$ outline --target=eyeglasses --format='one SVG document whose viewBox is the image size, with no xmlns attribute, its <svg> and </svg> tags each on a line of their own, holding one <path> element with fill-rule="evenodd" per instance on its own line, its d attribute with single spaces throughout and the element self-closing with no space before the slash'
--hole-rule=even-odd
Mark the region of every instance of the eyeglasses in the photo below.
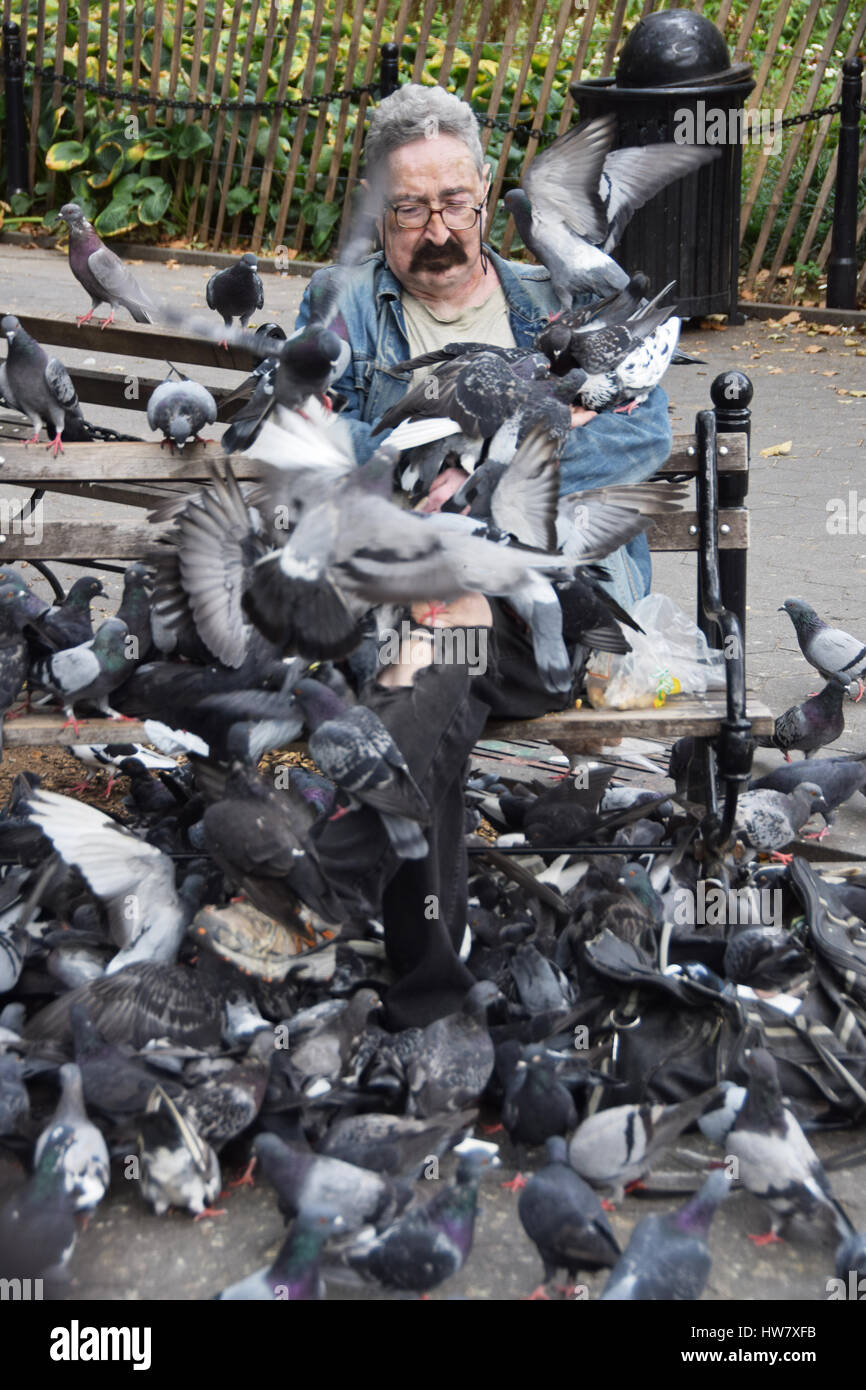
<svg viewBox="0 0 866 1390">
<path fill-rule="evenodd" d="M 402 229 L 421 229 L 427 226 L 434 213 L 439 213 L 447 230 L 468 230 L 475 226 L 484 207 L 484 202 L 477 206 L 461 203 L 446 203 L 441 209 L 432 207 L 425 203 L 405 203 L 388 204 L 394 214 L 397 226 Z"/>
</svg>

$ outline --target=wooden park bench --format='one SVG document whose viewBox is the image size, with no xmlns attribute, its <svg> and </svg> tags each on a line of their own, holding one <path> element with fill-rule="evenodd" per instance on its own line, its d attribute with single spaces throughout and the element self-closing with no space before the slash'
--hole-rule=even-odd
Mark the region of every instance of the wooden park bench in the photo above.
<svg viewBox="0 0 866 1390">
<path fill-rule="evenodd" d="M 703 742 L 708 812 L 724 832 L 732 820 L 737 792 L 749 775 L 753 734 L 772 733 L 773 718 L 764 705 L 746 704 L 744 645 L 749 519 L 747 509 L 751 383 L 738 371 L 719 376 L 710 388 L 714 409 L 698 412 L 695 434 L 675 436 L 671 455 L 660 474 L 695 479 L 695 506 L 659 517 L 648 536 L 652 551 L 698 552 L 697 620 L 711 644 L 726 650 L 726 692 L 697 697 L 673 696 L 661 708 L 621 711 L 584 708 L 555 713 L 533 720 L 491 722 L 486 731 L 485 747 L 494 752 L 498 743 L 514 739 L 553 743 L 568 754 L 593 751 L 628 734 L 661 740 L 691 735 Z M 209 465 L 224 458 L 219 445 L 191 445 L 175 456 L 157 442 L 67 444 L 56 459 L 42 447 L 25 447 L 20 417 L 0 419 L 0 481 L 30 489 L 35 503 L 46 493 L 63 493 L 150 509 L 209 480 Z M 245 352 L 166 333 L 156 327 L 112 326 L 107 330 L 41 318 L 22 318 L 22 326 L 48 349 L 109 350 L 115 360 L 154 359 L 154 375 L 135 378 L 137 395 L 130 401 L 127 378 L 120 374 L 74 367 L 69 370 L 86 414 L 88 405 L 145 411 L 152 390 L 164 379 L 167 360 L 194 375 L 201 366 L 248 371 L 257 360 Z M 0 562 L 26 561 L 41 566 L 51 560 L 106 566 L 146 558 L 154 552 L 162 527 L 145 521 L 47 520 L 38 543 L 14 525 L 0 538 Z M 6 746 L 110 741 L 143 738 L 142 726 L 83 719 L 78 735 L 57 716 L 28 715 L 6 725 Z M 263 466 L 241 456 L 231 456 L 232 468 L 240 482 L 258 480 Z M 210 388 L 218 404 L 231 388 Z M 720 809 L 716 783 L 725 783 L 724 807 Z"/>
</svg>

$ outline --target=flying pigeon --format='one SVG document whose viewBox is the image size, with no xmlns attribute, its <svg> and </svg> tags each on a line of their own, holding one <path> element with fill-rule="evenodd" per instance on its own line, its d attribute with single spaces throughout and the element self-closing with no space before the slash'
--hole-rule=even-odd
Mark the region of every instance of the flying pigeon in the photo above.
<svg viewBox="0 0 866 1390">
<path fill-rule="evenodd" d="M 830 627 L 805 600 L 794 598 L 786 600 L 779 611 L 786 611 L 793 622 L 799 646 L 806 659 L 828 682 L 835 677 L 847 684 L 856 679 L 858 685 L 858 702 L 863 692 L 863 678 L 866 674 L 866 645 L 842 630 Z"/>
<path fill-rule="evenodd" d="M 775 1059 L 766 1049 L 758 1048 L 746 1055 L 745 1064 L 748 1075 L 747 1096 L 725 1141 L 727 1152 L 738 1161 L 738 1178 L 744 1187 L 762 1200 L 771 1212 L 771 1231 L 765 1235 L 749 1237 L 758 1245 L 779 1241 L 778 1231 L 796 1215 L 808 1220 L 828 1217 L 843 1240 L 855 1234 L 853 1226 L 832 1193 L 826 1173 L 795 1117 L 783 1102 Z"/>
<path fill-rule="evenodd" d="M 26 416 L 33 426 L 34 434 L 26 443 L 38 443 L 40 425 L 44 424 L 54 430 L 54 437 L 46 447 L 52 449 L 54 457 L 63 452 L 62 437 L 70 421 L 83 422 L 76 392 L 68 372 L 57 357 L 49 357 L 37 341 L 22 328 L 16 316 L 6 315 L 0 323 L 0 329 L 8 342 L 8 353 L 5 363 L 0 366 L 0 392 L 10 405 Z"/>
<path fill-rule="evenodd" d="M 206 299 L 208 306 L 222 316 L 227 330 L 231 329 L 233 318 L 238 317 L 244 330 L 254 311 L 263 307 L 264 293 L 261 279 L 257 272 L 257 257 L 252 253 L 245 253 L 237 262 L 223 270 L 215 273 L 209 278 L 206 288 Z M 228 338 L 222 338 L 221 345 L 228 350 Z"/>
<path fill-rule="evenodd" d="M 711 1268 L 711 1257 L 707 1245 L 707 1236 L 717 1207 L 730 1193 L 730 1180 L 725 1170 L 719 1169 L 709 1176 L 699 1191 L 676 1212 L 669 1214 L 653 1214 L 639 1222 L 633 1231 L 626 1249 L 613 1269 L 601 1295 L 603 1301 L 666 1301 L 698 1299 L 706 1284 Z"/>
<path fill-rule="evenodd" d="M 546 266 L 563 310 L 570 308 L 575 293 L 608 295 L 627 286 L 630 277 L 609 256 L 634 212 L 667 185 L 720 155 L 716 148 L 684 146 L 669 142 L 612 151 L 619 130 L 616 116 L 612 113 L 585 121 L 562 135 L 532 161 L 522 178 L 522 188 L 507 193 L 504 200 L 529 251 Z"/>
<path fill-rule="evenodd" d="M 119 305 L 125 307 L 137 323 L 153 323 L 158 311 L 150 297 L 123 263 L 102 241 L 79 207 L 72 202 L 61 207 L 59 215 L 67 224 L 69 232 L 69 263 L 73 274 L 90 296 L 92 302 L 90 311 L 77 319 L 79 326 L 90 319 L 101 303 L 110 304 L 110 314 L 101 324 L 102 329 L 114 321 L 114 310 Z"/>
<path fill-rule="evenodd" d="M 151 394 L 147 407 L 148 424 L 152 430 L 161 430 L 172 451 L 176 448 L 181 451 L 187 442 L 206 443 L 199 436 L 202 428 L 207 424 L 213 424 L 217 417 L 217 405 L 211 393 L 202 385 L 181 374 L 178 380 L 173 380 L 171 374 Z"/>
</svg>

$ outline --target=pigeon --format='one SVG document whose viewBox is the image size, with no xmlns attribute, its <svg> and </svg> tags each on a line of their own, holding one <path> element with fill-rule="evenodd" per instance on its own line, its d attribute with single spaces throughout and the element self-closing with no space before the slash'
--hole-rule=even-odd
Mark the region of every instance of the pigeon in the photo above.
<svg viewBox="0 0 866 1390">
<path fill-rule="evenodd" d="M 33 663 L 31 675 L 32 681 L 50 692 L 63 706 L 68 722 L 77 727 L 72 708 L 83 700 L 92 703 L 110 718 L 121 718 L 108 704 L 108 696 L 128 680 L 137 661 L 134 648 L 128 645 L 129 634 L 125 623 L 112 617 L 104 621 L 91 639 L 76 646 L 58 651 Z"/>
<path fill-rule="evenodd" d="M 147 420 L 151 429 L 162 431 L 164 438 L 163 443 L 168 442 L 173 453 L 175 446 L 180 452 L 191 439 L 193 443 L 207 443 L 198 437 L 205 424 L 213 424 L 217 417 L 217 406 L 212 394 L 203 385 L 180 373 L 178 380 L 173 380 L 171 374 L 152 392 L 147 405 Z"/>
<path fill-rule="evenodd" d="M 773 736 L 766 740 L 784 753 L 786 762 L 790 762 L 790 752 L 794 750 L 803 752 L 806 759 L 811 759 L 818 750 L 838 740 L 844 732 L 843 698 L 847 690 L 847 682 L 833 677 L 819 693 L 784 711 L 775 721 Z"/>
<path fill-rule="evenodd" d="M 104 244 L 78 206 L 72 202 L 60 207 L 59 215 L 67 224 L 69 235 L 69 262 L 72 273 L 90 296 L 92 302 L 89 312 L 76 320 L 79 326 L 91 319 L 96 309 L 104 302 L 110 305 L 110 314 L 101 324 L 102 329 L 114 321 L 114 310 L 119 305 L 125 307 L 137 323 L 153 323 L 157 314 L 156 306 L 122 261 Z"/>
<path fill-rule="evenodd" d="M 238 317 L 244 330 L 252 314 L 263 307 L 264 293 L 261 279 L 257 272 L 257 257 L 252 253 L 245 253 L 237 262 L 223 270 L 215 273 L 209 278 L 206 288 L 206 301 L 208 306 L 222 316 L 227 330 L 231 329 L 233 318 Z M 220 344 L 228 349 L 228 340 L 224 337 Z"/>
<path fill-rule="evenodd" d="M 342 1216 L 345 1232 L 355 1232 L 370 1223 L 380 1229 L 392 1221 L 398 1208 L 398 1192 L 390 1179 L 349 1162 L 285 1143 L 274 1134 L 262 1133 L 254 1139 L 253 1150 L 265 1174 L 277 1193 L 280 1211 L 288 1219 L 314 1207 L 330 1209 Z"/>
<path fill-rule="evenodd" d="M 163 1215 L 171 1206 L 184 1207 L 197 1217 L 221 1215 L 211 1206 L 220 1193 L 221 1177 L 219 1162 L 213 1149 L 199 1135 L 193 1122 L 183 1114 L 161 1087 L 157 1086 L 145 1112 L 139 1121 L 140 1183 L 142 1195 L 154 1208 L 157 1215 Z"/>
<path fill-rule="evenodd" d="M 579 364 L 571 349 L 573 334 L 578 350 L 581 342 L 581 330 L 602 320 L 607 329 L 613 329 L 628 321 L 631 316 L 647 304 L 646 295 L 649 288 L 649 278 L 639 273 L 630 279 L 626 287 L 598 300 L 558 313 L 535 338 L 535 348 L 546 356 L 555 375 L 563 375 Z"/>
<path fill-rule="evenodd" d="M 348 707 L 332 689 L 306 677 L 295 686 L 294 693 L 311 731 L 308 742 L 309 753 L 319 770 L 349 796 L 351 805 L 361 803 L 377 811 L 395 852 L 402 858 L 424 858 L 428 852 L 427 842 L 420 827 L 429 823 L 430 809 L 424 796 L 416 784 L 403 755 L 377 714 L 362 704 Z"/>
<path fill-rule="evenodd" d="M 706 1284 L 711 1269 L 711 1258 L 707 1243 L 708 1232 L 718 1206 L 730 1192 L 730 1178 L 721 1168 L 710 1175 L 697 1193 L 678 1210 L 670 1214 L 655 1213 L 639 1222 L 633 1231 L 626 1249 L 614 1267 L 601 1295 L 603 1301 L 682 1301 L 698 1299 Z"/>
<path fill-rule="evenodd" d="M 228 1301 L 310 1301 L 324 1298 L 325 1289 L 319 1271 L 319 1261 L 327 1241 L 345 1230 L 342 1215 L 314 1207 L 300 1212 L 273 1262 L 223 1290 L 216 1298 Z"/>
<path fill-rule="evenodd" d="M 796 975 L 810 970 L 810 960 L 790 933 L 781 928 L 757 926 L 736 931 L 729 939 L 725 951 L 723 966 L 725 977 L 735 983 L 747 985 L 754 989 L 773 990 L 782 987 Z"/>
<path fill-rule="evenodd" d="M 63 452 L 62 437 L 69 422 L 83 423 L 76 392 L 68 372 L 58 358 L 48 356 L 38 342 L 22 329 L 17 317 L 7 314 L 0 323 L 0 329 L 8 342 L 8 356 L 0 371 L 0 392 L 10 405 L 29 418 L 35 433 L 26 443 L 38 443 L 40 424 L 53 429 L 54 437 L 46 447 L 52 449 L 54 457 Z"/>
<path fill-rule="evenodd" d="M 423 1117 L 439 1116 L 459 1110 L 477 1102 L 489 1082 L 495 1063 L 495 1051 L 486 1023 L 487 1008 L 502 997 L 493 981 L 481 980 L 470 989 L 459 1012 L 437 1019 L 419 1031 L 418 1044 L 407 1068 L 409 1091 L 409 1113 Z"/>
<path fill-rule="evenodd" d="M 762 1200 L 771 1212 L 771 1231 L 765 1235 L 749 1237 L 757 1244 L 773 1243 L 780 1239 L 778 1233 L 788 1221 L 798 1216 L 808 1221 L 818 1218 L 829 1218 L 842 1240 L 855 1234 L 853 1226 L 833 1194 L 826 1173 L 795 1117 L 783 1102 L 775 1059 L 766 1049 L 757 1048 L 746 1055 L 745 1065 L 748 1076 L 747 1096 L 725 1141 L 728 1154 L 737 1161 L 737 1177 L 744 1187 Z"/>
<path fill-rule="evenodd" d="M 190 906 L 175 888 L 175 876 L 173 860 L 154 845 L 133 834 L 95 808 L 59 794 L 39 789 L 29 795 L 30 819 L 42 829 L 66 861 L 79 869 L 96 895 L 107 904 L 113 937 L 120 948 L 105 969 L 109 975 L 137 962 L 173 962 L 192 914 Z"/>
<path fill-rule="evenodd" d="M 714 1087 L 695 1096 L 671 1105 L 632 1104 L 614 1107 L 597 1112 L 583 1121 L 571 1137 L 568 1153 L 569 1161 L 576 1172 L 594 1186 L 613 1189 L 619 1195 L 625 1186 L 640 1180 L 650 1169 L 658 1154 L 675 1141 L 704 1111 L 718 1096 L 718 1088 Z"/>
<path fill-rule="evenodd" d="M 723 1080 L 719 1085 L 719 1093 L 716 1100 L 710 1103 L 697 1122 L 700 1132 L 709 1140 L 720 1147 L 724 1147 L 728 1135 L 745 1101 L 747 1089 L 729 1080 Z"/>
<path fill-rule="evenodd" d="M 218 418 L 222 421 L 231 419 L 241 404 L 246 404 L 257 391 L 272 392 L 272 377 L 279 363 L 278 357 L 266 357 L 260 360 L 249 376 L 239 387 L 221 398 L 218 408 Z M 286 340 L 286 333 L 276 322 L 269 322 L 256 329 L 253 342 L 261 342 L 267 338 L 274 338 L 281 342 Z"/>
<path fill-rule="evenodd" d="M 670 317 L 647 337 L 639 339 L 631 352 L 614 366 L 588 376 L 577 392 L 579 402 L 584 408 L 599 411 L 609 409 L 630 411 L 645 400 L 652 389 L 658 385 L 667 370 L 677 345 L 682 321 L 676 317 Z"/>
<path fill-rule="evenodd" d="M 749 790 L 770 790 L 789 794 L 800 783 L 807 782 L 817 785 L 820 789 L 826 808 L 821 813 L 828 825 L 832 822 L 834 811 L 858 791 L 864 792 L 866 785 L 866 754 L 825 759 L 803 760 L 783 765 L 749 782 Z"/>
<path fill-rule="evenodd" d="M 72 1254 L 77 1236 L 73 1202 L 66 1188 L 65 1153 L 75 1140 L 71 1132 L 65 1140 L 44 1148 L 32 1177 L 0 1207 L 0 1275 L 4 1278 L 63 1277 L 64 1268 Z"/>
<path fill-rule="evenodd" d="M 191 1120 L 200 1137 L 218 1151 L 233 1138 L 242 1133 L 253 1124 L 264 1100 L 275 1043 L 273 1029 L 266 1024 L 251 1040 L 245 1056 L 242 1061 L 186 1092 L 179 1104 L 184 1116 Z"/>
<path fill-rule="evenodd" d="M 371 988 L 363 987 L 355 992 L 335 1019 L 324 1023 L 298 1042 L 290 1042 L 288 1060 L 292 1071 L 305 1083 L 323 1080 L 331 1084 L 338 1080 L 356 1048 L 372 1012 L 381 1010 L 381 1002 L 377 993 Z"/>
<path fill-rule="evenodd" d="M 85 575 L 76 580 L 71 586 L 62 600 L 48 609 L 46 613 L 39 618 L 38 631 L 55 650 L 67 649 L 89 641 L 94 636 L 91 615 L 91 603 L 96 596 L 104 593 L 103 585 L 99 579 L 91 575 Z"/>
<path fill-rule="evenodd" d="M 277 410 L 293 411 L 305 405 L 311 397 L 322 397 L 332 383 L 341 376 L 347 364 L 347 346 L 339 336 L 328 329 L 311 323 L 284 341 L 273 338 L 263 340 L 257 347 L 247 344 L 250 350 L 257 350 L 262 357 L 274 357 L 278 362 L 270 378 L 265 376 L 249 401 L 236 412 L 222 438 L 222 446 L 227 453 L 244 452 L 255 444 L 266 422 L 274 414 L 278 422 L 281 417 Z"/>
<path fill-rule="evenodd" d="M 504 201 L 527 248 L 546 266 L 563 310 L 570 309 L 576 292 L 604 296 L 627 287 L 630 278 L 609 256 L 634 212 L 670 183 L 720 155 L 718 149 L 686 146 L 668 142 L 612 151 L 618 128 L 617 116 L 611 113 L 586 120 L 557 138 L 544 152 L 536 156 L 522 176 L 522 187 L 506 193 Z"/>
<path fill-rule="evenodd" d="M 64 1188 L 77 1211 L 92 1211 L 106 1193 L 110 1180 L 110 1161 L 108 1149 L 101 1130 L 88 1119 L 84 1105 L 81 1069 L 75 1063 L 67 1063 L 60 1068 L 62 1091 L 61 1098 L 52 1118 L 37 1140 L 34 1156 L 34 1166 L 38 1168 L 46 1148 L 60 1149 Z"/>
<path fill-rule="evenodd" d="M 473 1108 L 451 1114 L 421 1118 L 392 1114 L 369 1113 L 336 1119 L 318 1146 L 318 1152 L 390 1176 L 417 1176 L 430 1157 L 438 1157 L 455 1143 L 475 1121 L 478 1113 Z"/>
<path fill-rule="evenodd" d="M 413 1208 L 373 1239 L 359 1237 L 357 1243 L 348 1247 L 343 1258 L 353 1269 L 387 1289 L 426 1293 L 462 1269 L 472 1248 L 480 1177 L 485 1168 L 498 1166 L 498 1159 L 481 1150 L 461 1156 L 454 1185 L 444 1185 L 424 1206 Z"/>
<path fill-rule="evenodd" d="M 737 832 L 743 835 L 754 849 L 762 851 L 780 851 L 795 839 L 814 811 L 823 811 L 825 805 L 819 786 L 809 782 L 798 784 L 791 793 L 761 790 L 743 793 L 738 799 L 735 822 Z"/>
<path fill-rule="evenodd" d="M 528 1046 L 520 1053 L 505 1083 L 502 1121 L 515 1145 L 535 1146 L 545 1143 L 550 1138 L 563 1135 L 577 1127 L 577 1114 L 571 1092 L 558 1075 L 555 1061 L 543 1048 Z"/>
<path fill-rule="evenodd" d="M 21 1132 L 29 1118 L 30 1110 L 29 1096 L 24 1080 L 23 1064 L 15 1055 L 0 1052 L 0 1134 L 10 1136 Z"/>
<path fill-rule="evenodd" d="M 818 616 L 814 609 L 801 598 L 786 599 L 780 611 L 786 611 L 793 622 L 799 646 L 806 660 L 828 681 L 836 677 L 847 684 L 856 679 L 858 685 L 858 701 L 863 695 L 863 679 L 866 675 L 866 646 L 856 638 L 839 629 L 832 628 Z"/>
<path fill-rule="evenodd" d="M 27 680 L 30 666 L 27 644 L 21 630 L 27 618 L 26 606 L 27 598 L 22 598 L 12 587 L 0 587 L 0 759 L 2 759 L 4 718 Z"/>
<path fill-rule="evenodd" d="M 530 1296 L 534 1299 L 547 1298 L 542 1286 L 552 1280 L 558 1268 L 565 1268 L 573 1283 L 581 1270 L 593 1272 L 614 1266 L 622 1253 L 599 1199 L 593 1190 L 568 1164 L 566 1140 L 560 1136 L 550 1136 L 546 1142 L 547 1162 L 531 1177 L 519 1197 L 518 1212 L 524 1229 L 537 1248 L 544 1265 L 544 1283 Z"/>
</svg>

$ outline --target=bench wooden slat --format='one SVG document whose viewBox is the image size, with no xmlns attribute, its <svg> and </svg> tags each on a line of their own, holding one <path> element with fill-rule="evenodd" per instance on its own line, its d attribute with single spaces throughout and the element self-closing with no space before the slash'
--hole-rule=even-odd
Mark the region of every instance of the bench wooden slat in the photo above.
<svg viewBox="0 0 866 1390">
<path fill-rule="evenodd" d="M 699 547 L 698 514 L 694 512 L 685 511 L 673 513 L 667 513 L 657 518 L 647 535 L 651 551 L 671 551 L 678 552 L 697 551 Z M 748 549 L 750 535 L 749 514 L 745 508 L 720 509 L 718 519 L 719 530 L 718 537 L 719 549 Z"/>
<path fill-rule="evenodd" d="M 160 525 L 135 522 L 91 522 L 43 521 L 40 534 L 35 530 L 25 531 L 29 524 L 26 520 L 19 529 L 1 533 L 4 538 L 0 543 L 0 564 L 16 560 L 71 560 L 89 558 L 97 560 L 121 559 L 133 561 L 150 559 L 158 550 L 157 539 L 171 529 L 170 523 Z"/>
<path fill-rule="evenodd" d="M 3 740 L 5 748 L 57 745 L 148 742 L 143 723 L 139 721 L 113 720 L 106 718 L 91 718 L 78 720 L 78 733 L 72 725 L 64 728 L 64 716 L 60 714 L 25 714 L 13 720 L 6 719 L 4 723 Z"/>
<path fill-rule="evenodd" d="M 546 740 L 566 751 L 578 751 L 620 738 L 624 735 L 662 739 L 686 736 L 710 737 L 718 733 L 726 713 L 726 702 L 723 692 L 714 692 L 699 696 L 673 696 L 660 708 L 619 710 L 595 709 L 588 707 L 554 713 L 533 720 L 491 721 L 485 728 L 485 738 L 512 739 L 536 738 Z M 747 717 L 751 720 L 754 734 L 772 734 L 774 726 L 774 715 L 766 706 L 757 702 L 748 704 Z"/>
<path fill-rule="evenodd" d="M 261 479 L 267 468 L 261 462 L 238 455 L 225 456 L 219 444 L 188 444 L 181 453 L 174 454 L 154 441 L 142 443 L 79 443 L 66 445 L 56 459 L 41 446 L 29 446 L 16 442 L 0 442 L 0 483 L 49 488 L 53 482 L 86 484 L 92 482 L 139 482 L 206 481 L 210 478 L 209 464 L 220 464 L 229 458 L 236 477 L 242 481 Z"/>
<path fill-rule="evenodd" d="M 728 433 L 718 437 L 717 471 L 721 473 L 732 472 L 748 472 L 749 464 L 747 435 L 741 433 Z M 696 435 L 677 435 L 673 437 L 671 455 L 665 464 L 658 470 L 661 474 L 684 473 L 694 475 L 697 470 L 697 452 Z"/>
<path fill-rule="evenodd" d="M 24 315 L 19 315 L 22 327 L 44 347 L 74 348 L 110 354 L 112 359 L 141 358 L 228 369 L 249 372 L 260 359 L 241 348 L 232 345 L 227 349 L 217 343 L 168 331 L 160 325 L 130 325 L 115 323 L 104 329 L 88 324 L 78 326 L 72 321 Z M 206 325 L 211 311 L 201 310 L 196 317 Z M 213 314 L 214 327 L 219 327 L 219 316 Z"/>
<path fill-rule="evenodd" d="M 125 374 L 120 372 L 110 373 L 71 365 L 68 370 L 80 401 L 86 405 L 102 405 L 116 409 L 135 410 L 146 410 L 150 397 L 155 389 L 164 381 L 167 373 L 160 377 L 144 377 L 132 372 Z M 218 405 L 234 388 L 227 386 L 208 385 L 208 389 Z M 131 399 L 128 393 L 130 380 L 135 382 L 136 395 Z"/>
</svg>

